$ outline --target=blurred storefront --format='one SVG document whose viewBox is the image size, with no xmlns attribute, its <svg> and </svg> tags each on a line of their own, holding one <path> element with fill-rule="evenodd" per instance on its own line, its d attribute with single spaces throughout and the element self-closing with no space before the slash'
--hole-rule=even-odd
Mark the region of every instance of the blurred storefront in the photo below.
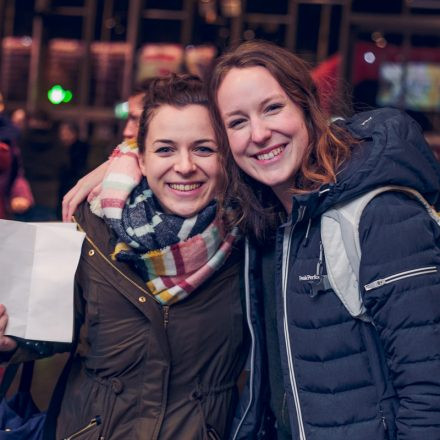
<svg viewBox="0 0 440 440">
<path fill-rule="evenodd" d="M 330 105 L 332 95 L 337 95 L 351 87 L 354 107 L 358 109 L 374 106 L 394 106 L 410 112 L 421 124 L 435 149 L 440 135 L 440 2 L 436 0 L 303 0 L 137 0 L 0 0 L 0 89 L 4 94 L 7 110 L 23 108 L 30 112 L 42 109 L 48 111 L 55 120 L 74 119 L 79 125 L 83 136 L 105 135 L 114 138 L 124 123 L 117 118 L 125 116 L 116 105 L 127 99 L 134 83 L 147 76 L 183 70 L 202 75 L 213 58 L 230 46 L 247 39 L 264 38 L 291 49 L 308 61 Z M 47 97 L 51 92 L 58 98 L 55 102 Z"/>
</svg>

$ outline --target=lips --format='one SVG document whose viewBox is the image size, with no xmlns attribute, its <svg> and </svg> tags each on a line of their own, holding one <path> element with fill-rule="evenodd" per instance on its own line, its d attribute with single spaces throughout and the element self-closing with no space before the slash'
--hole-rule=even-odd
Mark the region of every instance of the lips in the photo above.
<svg viewBox="0 0 440 440">
<path fill-rule="evenodd" d="M 285 147 L 285 145 L 278 145 L 280 146 L 272 147 L 262 152 L 260 152 L 253 156 L 258 160 L 271 160 L 278 156 L 284 151 Z"/>
<path fill-rule="evenodd" d="M 170 183 L 168 184 L 171 189 L 184 192 L 187 192 L 195 190 L 201 187 L 202 185 L 202 183 L 192 183 L 188 184 L 176 183 Z"/>
</svg>

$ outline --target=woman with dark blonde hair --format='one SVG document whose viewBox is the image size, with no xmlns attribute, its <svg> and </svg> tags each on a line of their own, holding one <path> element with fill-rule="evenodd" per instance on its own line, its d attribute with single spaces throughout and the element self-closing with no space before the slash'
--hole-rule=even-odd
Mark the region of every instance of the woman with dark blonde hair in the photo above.
<svg viewBox="0 0 440 440">
<path fill-rule="evenodd" d="M 219 139 L 226 139 L 221 149 L 231 181 L 233 201 L 239 210 L 237 220 L 247 234 L 265 244 L 247 247 L 250 297 L 258 297 L 258 289 L 263 285 L 264 315 L 272 409 L 277 421 L 278 437 L 305 440 L 440 439 L 440 334 L 438 327 L 440 316 L 440 223 L 421 203 L 400 190 L 403 186 L 419 192 L 431 203 L 439 203 L 440 169 L 415 122 L 399 111 L 387 109 L 368 112 L 332 124 L 321 108 L 318 94 L 305 63 L 288 51 L 265 42 L 247 42 L 220 58 L 213 69 L 208 85 L 212 114 Z M 327 281 L 337 268 L 326 266 L 329 254 L 337 254 L 330 264 L 339 264 L 340 244 L 330 235 L 330 247 L 323 249 L 323 214 L 389 184 L 400 189 L 384 192 L 371 199 L 360 216 L 358 227 L 361 254 L 358 281 L 363 313 L 353 317 L 344 301 L 349 285 L 345 284 L 340 296 Z M 252 418 L 253 398 L 249 399 L 238 421 L 235 438 L 245 438 L 246 425 Z M 250 387 L 256 397 L 262 386 L 256 373 Z"/>
<path fill-rule="evenodd" d="M 321 440 L 411 440 L 440 438 L 440 331 L 440 302 L 438 296 L 440 284 L 440 230 L 435 215 L 409 194 L 422 195 L 431 204 L 439 203 L 440 169 L 415 122 L 403 113 L 390 109 L 375 110 L 332 123 L 322 108 L 316 87 L 304 62 L 286 50 L 265 42 L 245 42 L 218 59 L 207 81 L 212 117 L 219 144 L 219 152 L 229 179 L 229 187 L 220 194 L 223 206 L 235 206 L 233 222 L 248 235 L 245 256 L 245 279 L 247 314 L 252 340 L 250 355 L 250 374 L 232 430 L 232 439 L 274 438 L 269 426 L 275 426 L 278 439 Z M 359 211 L 352 238 L 345 243 L 329 233 L 325 249 L 322 226 L 328 213 L 369 196 L 364 209 Z M 341 263 L 343 244 L 358 254 L 358 268 L 353 270 Z M 328 280 L 335 269 L 342 273 L 343 288 L 339 290 Z M 358 313 L 350 306 L 353 299 L 357 301 Z M 349 277 L 350 270 L 356 275 L 355 285 Z M 276 424 L 271 423 L 270 411 L 275 416 Z"/>
</svg>

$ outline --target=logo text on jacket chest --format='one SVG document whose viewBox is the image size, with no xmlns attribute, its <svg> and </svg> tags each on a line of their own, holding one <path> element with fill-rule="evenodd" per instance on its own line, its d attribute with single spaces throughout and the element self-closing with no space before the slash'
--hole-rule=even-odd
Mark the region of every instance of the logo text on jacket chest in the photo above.
<svg viewBox="0 0 440 440">
<path fill-rule="evenodd" d="M 299 281 L 309 281 L 320 280 L 320 278 L 321 278 L 319 274 L 315 274 L 311 275 L 312 274 L 309 274 L 305 275 L 298 275 Z"/>
</svg>

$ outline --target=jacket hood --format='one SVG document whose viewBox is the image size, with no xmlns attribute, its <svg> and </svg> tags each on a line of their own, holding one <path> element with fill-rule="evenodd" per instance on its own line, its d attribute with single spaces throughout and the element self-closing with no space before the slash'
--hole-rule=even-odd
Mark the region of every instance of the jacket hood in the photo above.
<svg viewBox="0 0 440 440">
<path fill-rule="evenodd" d="M 371 111 L 360 113 L 345 121 L 336 122 L 344 126 L 360 143 L 353 147 L 352 155 L 347 163 L 343 165 L 338 173 L 336 183 L 322 186 L 319 191 L 295 197 L 295 201 L 300 205 L 306 205 L 310 216 L 319 215 L 336 204 L 348 201 L 380 186 L 389 185 L 407 186 L 420 192 L 433 205 L 439 204 L 440 186 L 440 165 L 424 138 L 420 126 L 406 114 L 394 109 L 379 109 Z"/>
</svg>

